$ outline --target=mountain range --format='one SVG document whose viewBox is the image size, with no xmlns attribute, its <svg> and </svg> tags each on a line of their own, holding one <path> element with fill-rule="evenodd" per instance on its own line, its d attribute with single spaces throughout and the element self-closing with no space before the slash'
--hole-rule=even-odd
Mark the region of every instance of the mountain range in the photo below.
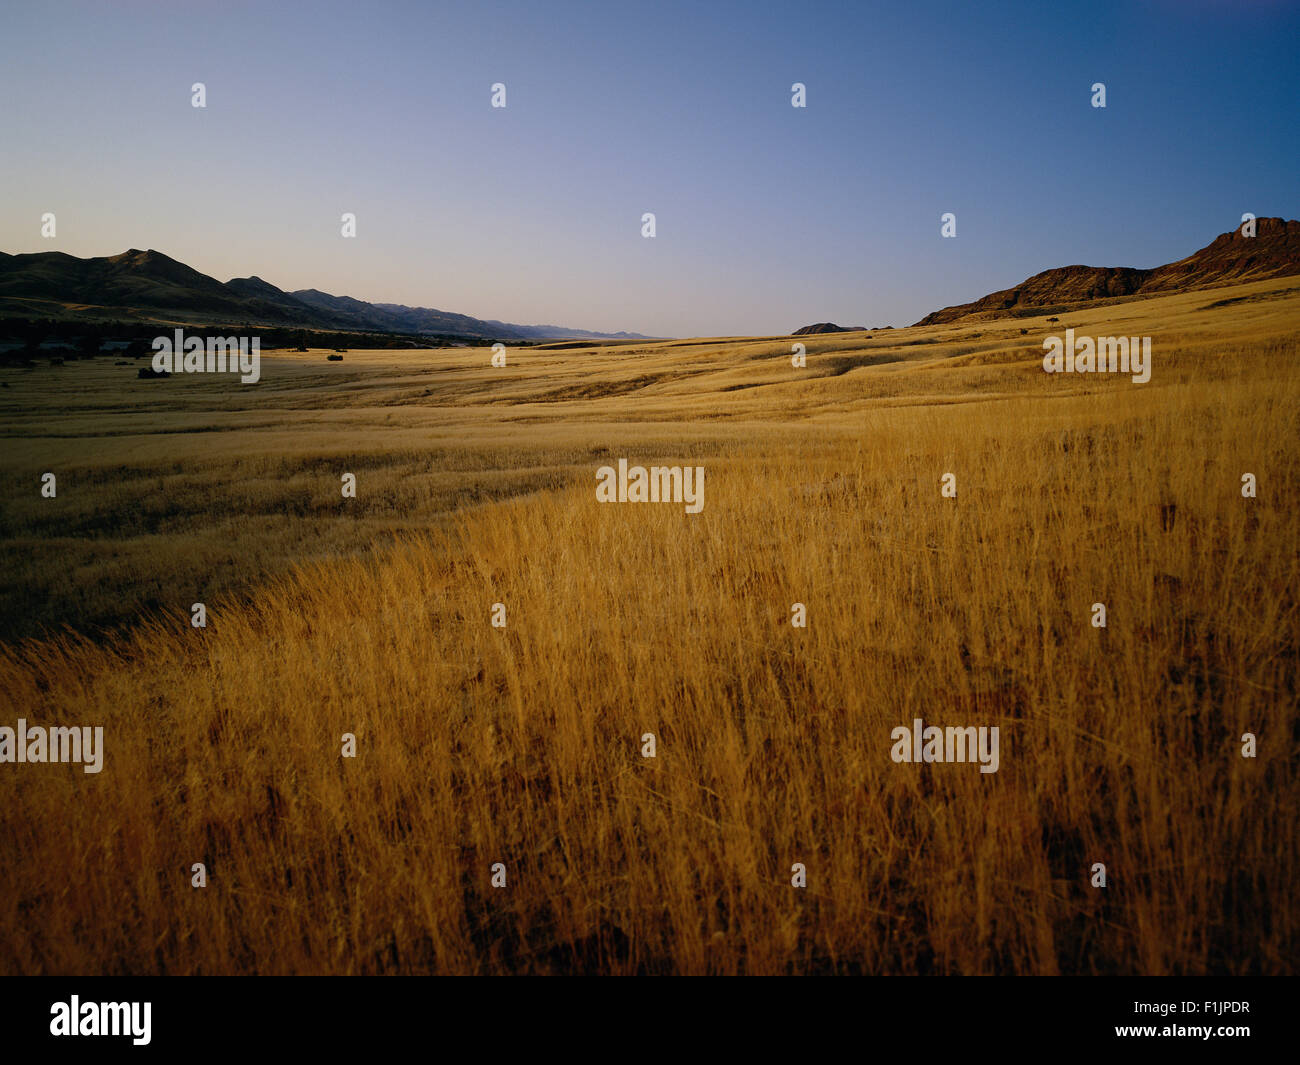
<svg viewBox="0 0 1300 1065">
<path fill-rule="evenodd" d="M 132 249 L 118 255 L 82 259 L 58 251 L 12 255 L 0 251 L 0 317 L 105 319 L 269 326 L 392 333 L 476 340 L 521 340 L 575 338 L 648 340 L 635 332 L 602 333 L 552 325 L 520 325 L 420 307 L 372 303 L 310 289 L 287 292 L 256 276 L 221 282 L 155 250 Z"/>
<path fill-rule="evenodd" d="M 632 332 L 604 333 L 551 325 L 519 325 L 428 308 L 369 302 L 310 289 L 287 292 L 254 275 L 223 283 L 155 250 L 130 250 L 119 255 L 81 259 L 61 252 L 0 254 L 0 318 L 39 318 L 262 326 L 395 334 L 470 341 L 565 339 L 622 340 L 651 339 Z M 1068 266 L 1046 270 L 1016 285 L 973 301 L 935 311 L 915 323 L 919 326 L 1068 309 L 1100 300 L 1140 297 L 1300 274 L 1300 221 L 1271 218 L 1256 219 L 1254 237 L 1232 230 L 1184 259 L 1155 268 Z M 824 321 L 795 331 L 795 336 L 854 330 Z"/>
</svg>

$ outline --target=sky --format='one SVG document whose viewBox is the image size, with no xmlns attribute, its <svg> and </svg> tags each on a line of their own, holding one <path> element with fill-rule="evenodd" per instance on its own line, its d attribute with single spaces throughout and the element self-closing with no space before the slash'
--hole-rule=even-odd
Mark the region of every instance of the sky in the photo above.
<svg viewBox="0 0 1300 1065">
<path fill-rule="evenodd" d="M 1026 2 L 619 2 L 204 2 L 28 3 L 6 0 L 0 16 L 0 251 L 61 251 L 84 257 L 152 247 L 222 281 L 254 274 L 286 290 L 307 288 L 512 322 L 669 336 L 772 335 L 824 320 L 851 326 L 909 325 L 932 310 L 1010 286 L 1043 269 L 1073 264 L 1150 267 L 1184 257 L 1240 223 L 1241 215 L 1300 217 L 1300 4 L 1294 0 L 1030 0 Z M 341 237 L 342 213 L 356 214 L 356 238 Z M 43 213 L 56 213 L 57 237 L 41 237 Z M 956 214 L 956 238 L 940 236 L 943 213 Z M 791 107 L 793 83 L 806 85 L 806 108 Z M 1092 107 L 1093 83 L 1106 84 L 1106 108 Z M 207 107 L 192 107 L 193 83 L 205 83 Z M 506 107 L 491 107 L 493 84 L 506 85 Z M 641 236 L 644 213 L 655 214 L 654 239 Z"/>
</svg>

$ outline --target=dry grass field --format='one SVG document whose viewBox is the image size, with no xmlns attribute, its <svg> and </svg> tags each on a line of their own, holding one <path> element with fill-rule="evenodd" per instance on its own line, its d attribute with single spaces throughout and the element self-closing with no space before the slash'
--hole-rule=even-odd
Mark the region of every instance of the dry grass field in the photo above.
<svg viewBox="0 0 1300 1065">
<path fill-rule="evenodd" d="M 206 378 L 143 381 L 107 360 L 1 372 L 0 724 L 103 725 L 103 772 L 67 765 L 0 765 L 0 973 L 1294 973 L 1299 952 L 1300 720 L 1300 280 L 1292 278 L 1059 315 L 807 338 L 807 368 L 792 368 L 790 337 L 512 349 L 502 370 L 475 349 L 265 355 L 259 386 Z M 1081 334 L 1152 336 L 1153 377 L 1043 374 L 1042 339 L 1069 326 Z M 705 506 L 597 503 L 596 469 L 618 460 L 705 467 Z M 1001 765 L 894 763 L 890 730 L 917 718 L 939 726 L 999 726 Z M 341 498 L 342 473 L 357 474 L 357 499 Z M 1243 732 L 1258 735 L 1258 757 L 1241 757 Z M 40 497 L 44 472 L 57 473 L 57 498 Z M 188 624 L 196 601 L 208 605 L 206 629 Z M 1244 472 L 1258 477 L 1258 498 L 1242 498 Z M 190 886 L 194 862 L 206 864 L 207 887 Z M 791 626 L 793 603 L 806 604 L 807 628 Z M 1107 604 L 1107 628 L 1090 624 L 1095 602 Z M 957 498 L 940 496 L 943 474 L 956 475 Z M 1090 885 L 1092 864 L 1105 863 L 1107 887 Z M 342 734 L 356 735 L 356 758 L 341 757 Z"/>
</svg>

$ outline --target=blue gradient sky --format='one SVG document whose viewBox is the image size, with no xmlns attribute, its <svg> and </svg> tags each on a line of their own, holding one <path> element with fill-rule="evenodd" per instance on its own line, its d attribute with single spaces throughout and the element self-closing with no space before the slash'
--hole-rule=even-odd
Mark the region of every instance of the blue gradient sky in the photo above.
<svg viewBox="0 0 1300 1065">
<path fill-rule="evenodd" d="M 779 334 L 822 319 L 849 325 L 907 325 L 937 307 L 972 299 L 1049 267 L 1070 264 L 1152 266 L 1183 257 L 1238 224 L 1241 214 L 1300 216 L 1300 5 L 1282 0 L 1128 0 L 1124 2 L 848 3 L 567 2 L 246 4 L 238 2 L 6 3 L 0 22 L 0 250 L 102 255 L 153 247 L 220 279 L 256 274 L 285 289 L 311 287 L 379 302 L 402 302 L 509 321 L 669 335 Z M 40 238 L 42 212 L 57 212 L 58 239 Z M 357 213 L 357 239 L 339 237 L 341 212 Z M 958 238 L 941 239 L 939 215 L 957 213 Z M 208 109 L 190 107 L 192 82 L 207 83 Z M 508 108 L 489 107 L 491 83 L 507 84 Z M 807 83 L 808 108 L 790 107 L 792 82 Z M 1107 83 L 1108 108 L 1090 107 L 1092 82 Z M 657 239 L 640 237 L 642 212 L 657 213 Z"/>
</svg>

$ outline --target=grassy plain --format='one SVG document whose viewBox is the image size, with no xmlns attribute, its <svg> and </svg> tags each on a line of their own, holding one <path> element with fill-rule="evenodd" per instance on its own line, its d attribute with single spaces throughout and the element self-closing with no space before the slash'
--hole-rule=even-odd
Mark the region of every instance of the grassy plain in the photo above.
<svg viewBox="0 0 1300 1065">
<path fill-rule="evenodd" d="M 259 386 L 207 378 L 144 381 L 109 360 L 1 372 L 0 722 L 105 726 L 105 767 L 0 766 L 0 971 L 11 973 L 450 972 L 1293 973 L 1298 950 L 1300 579 L 1300 282 L 1293 278 L 1034 318 L 806 338 L 807 368 L 790 366 L 791 338 L 697 340 L 511 350 L 503 370 L 475 349 L 264 356 Z M 1042 373 L 1042 339 L 1069 326 L 1084 334 L 1152 336 L 1153 378 Z M 595 468 L 618 460 L 705 466 L 705 507 L 596 503 Z M 1001 767 L 894 764 L 890 731 L 912 723 L 1001 727 Z M 208 628 L 188 626 L 193 602 L 208 604 Z M 342 472 L 357 474 L 357 499 L 341 498 Z M 208 887 L 189 886 L 193 862 L 206 863 Z M 1258 734 L 1258 757 L 1240 757 L 1245 731 Z M 45 471 L 58 475 L 57 498 L 39 496 Z M 808 628 L 790 626 L 794 602 L 807 605 Z M 942 474 L 956 474 L 957 498 L 940 497 Z M 506 863 L 507 887 L 489 886 L 494 862 Z M 1244 472 L 1258 477 L 1258 498 L 1242 498 Z M 1107 604 L 1107 628 L 1091 626 L 1093 603 Z M 807 866 L 807 888 L 790 886 L 794 862 Z M 508 609 L 504 630 L 488 623 L 495 602 Z M 642 734 L 656 735 L 657 757 L 641 757 Z M 1109 886 L 1089 885 L 1099 861 Z M 358 757 L 339 756 L 350 731 Z"/>
</svg>

